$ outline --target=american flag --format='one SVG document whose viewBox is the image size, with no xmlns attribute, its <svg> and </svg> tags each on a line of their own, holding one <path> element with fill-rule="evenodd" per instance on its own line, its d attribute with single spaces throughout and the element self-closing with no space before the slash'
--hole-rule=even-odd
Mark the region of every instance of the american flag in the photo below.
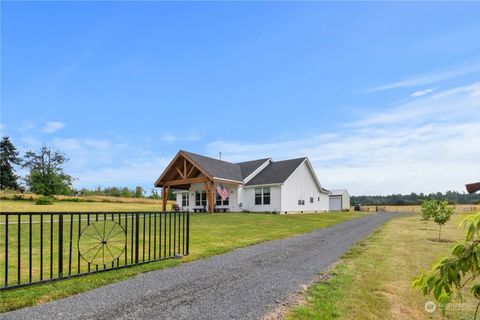
<svg viewBox="0 0 480 320">
<path fill-rule="evenodd" d="M 223 184 L 219 184 L 216 189 L 216 190 L 221 197 L 222 201 L 226 200 L 229 196 L 229 193 L 227 189 L 225 188 L 224 188 Z"/>
</svg>

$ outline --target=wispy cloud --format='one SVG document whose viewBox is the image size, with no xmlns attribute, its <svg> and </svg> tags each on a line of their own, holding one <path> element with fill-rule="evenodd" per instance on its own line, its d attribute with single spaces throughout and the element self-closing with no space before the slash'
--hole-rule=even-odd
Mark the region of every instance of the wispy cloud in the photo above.
<svg viewBox="0 0 480 320">
<path fill-rule="evenodd" d="M 457 77 L 469 74 L 474 73 L 480 72 L 480 63 L 473 63 L 471 64 L 451 67 L 449 68 L 425 74 L 421 74 L 408 79 L 381 85 L 368 89 L 363 92 L 367 93 L 371 93 L 400 88 L 421 86 L 428 85 L 436 83 Z"/>
<path fill-rule="evenodd" d="M 61 122 L 55 121 L 50 121 L 45 124 L 42 129 L 42 132 L 50 134 L 50 133 L 54 133 L 65 127 L 65 124 Z"/>
<path fill-rule="evenodd" d="M 463 184 L 473 179 L 480 170 L 480 127 L 480 82 L 471 85 L 454 88 L 430 95 L 418 97 L 384 112 L 365 116 L 365 118 L 350 124 L 343 133 L 334 135 L 316 135 L 301 139 L 269 143 L 247 144 L 237 142 L 219 141 L 209 144 L 207 149 L 210 154 L 222 151 L 226 159 L 234 161 L 271 156 L 275 159 L 280 159 L 303 156 L 309 156 L 318 174 L 320 181 L 328 188 L 348 188 L 354 194 L 376 194 L 444 191 L 449 190 L 463 190 Z"/>
<path fill-rule="evenodd" d="M 411 94 L 411 97 L 418 97 L 426 95 L 435 91 L 437 89 L 433 88 L 430 88 L 428 89 L 416 91 Z"/>
<path fill-rule="evenodd" d="M 161 138 L 164 142 L 171 143 L 183 141 L 191 142 L 192 141 L 196 141 L 200 140 L 200 136 L 197 134 L 193 133 L 182 135 L 177 135 L 170 133 L 167 132 L 162 135 Z"/>
</svg>

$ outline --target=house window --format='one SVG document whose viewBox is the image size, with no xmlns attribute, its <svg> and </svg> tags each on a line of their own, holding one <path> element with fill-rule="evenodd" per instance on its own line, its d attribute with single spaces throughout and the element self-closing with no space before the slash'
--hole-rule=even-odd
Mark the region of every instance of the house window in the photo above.
<svg viewBox="0 0 480 320">
<path fill-rule="evenodd" d="M 314 203 L 314 198 L 312 197 L 310 197 L 310 203 Z"/>
<path fill-rule="evenodd" d="M 262 188 L 255 188 L 255 205 L 261 205 L 262 203 Z"/>
<path fill-rule="evenodd" d="M 206 191 L 196 191 L 195 194 L 195 205 L 198 206 L 206 206 L 207 204 L 207 202 Z"/>
<path fill-rule="evenodd" d="M 300 190 L 298 197 L 298 205 L 305 205 L 305 192 L 302 190 Z"/>
<path fill-rule="evenodd" d="M 272 202 L 271 201 L 270 187 L 261 187 L 259 188 L 255 188 L 255 205 L 268 205 Z"/>
<path fill-rule="evenodd" d="M 266 205 L 270 204 L 270 187 L 264 187 L 263 190 L 263 204 Z"/>
<path fill-rule="evenodd" d="M 229 198 L 226 198 L 226 199 L 222 201 L 222 199 L 219 193 L 217 191 L 216 193 L 216 205 L 219 206 L 223 205 L 224 206 L 228 206 L 229 204 Z"/>
<path fill-rule="evenodd" d="M 318 197 L 318 202 L 320 202 L 320 197 Z"/>
<path fill-rule="evenodd" d="M 189 205 L 189 193 L 187 192 L 188 193 L 183 193 L 182 196 L 182 207 L 188 207 Z"/>
</svg>

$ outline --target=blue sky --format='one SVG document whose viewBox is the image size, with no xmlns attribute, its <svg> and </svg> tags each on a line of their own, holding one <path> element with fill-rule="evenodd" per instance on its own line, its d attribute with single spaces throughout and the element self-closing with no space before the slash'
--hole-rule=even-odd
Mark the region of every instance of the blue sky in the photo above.
<svg viewBox="0 0 480 320">
<path fill-rule="evenodd" d="M 238 161 L 267 157 L 279 159 L 309 156 L 323 186 L 327 188 L 347 188 L 354 194 L 379 194 L 463 190 L 464 183 L 480 180 L 480 3 L 424 3 L 222 2 L 167 3 L 163 2 L 9 2 L 1 1 L 1 134 L 10 136 L 20 151 L 36 149 L 43 143 L 65 152 L 71 158 L 66 169 L 76 178 L 75 187 L 142 185 L 148 190 L 176 152 L 181 149 L 216 157 L 222 151 L 224 161 Z"/>
</svg>

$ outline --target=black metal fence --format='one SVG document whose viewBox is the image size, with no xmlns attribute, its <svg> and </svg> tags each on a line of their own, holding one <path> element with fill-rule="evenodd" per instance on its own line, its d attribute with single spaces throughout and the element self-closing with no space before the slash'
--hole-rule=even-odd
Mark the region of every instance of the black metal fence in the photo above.
<svg viewBox="0 0 480 320">
<path fill-rule="evenodd" d="M 178 212 L 147 212 L 137 213 L 129 212 L 69 213 L 63 212 L 41 213 L 0 213 L 0 290 L 23 286 L 136 265 L 170 258 L 180 255 L 189 255 L 189 211 Z"/>
</svg>

